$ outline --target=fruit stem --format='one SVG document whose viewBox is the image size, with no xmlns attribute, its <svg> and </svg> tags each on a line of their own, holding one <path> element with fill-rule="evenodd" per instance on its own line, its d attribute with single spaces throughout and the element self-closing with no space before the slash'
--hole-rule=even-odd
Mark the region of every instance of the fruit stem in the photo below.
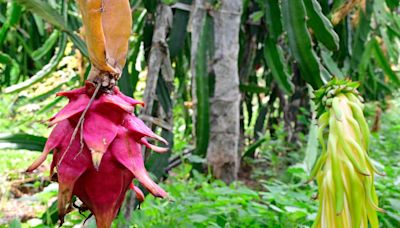
<svg viewBox="0 0 400 228">
<path fill-rule="evenodd" d="M 115 72 L 103 71 L 98 69 L 94 66 L 92 66 L 92 68 L 90 72 L 87 80 L 95 84 L 100 84 L 103 89 L 111 89 L 115 86 L 117 81 L 121 75 L 121 73 L 119 72 Z"/>
</svg>

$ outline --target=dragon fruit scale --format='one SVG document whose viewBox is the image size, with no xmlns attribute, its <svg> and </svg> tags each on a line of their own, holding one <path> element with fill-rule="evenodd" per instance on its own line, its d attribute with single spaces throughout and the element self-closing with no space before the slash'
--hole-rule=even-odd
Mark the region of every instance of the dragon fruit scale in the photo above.
<svg viewBox="0 0 400 228">
<path fill-rule="evenodd" d="M 109 228 L 123 202 L 127 189 L 132 189 L 141 202 L 144 198 L 143 193 L 132 182 L 135 177 L 151 194 L 157 197 L 164 197 L 168 194 L 156 184 L 149 176 L 145 168 L 141 150 L 141 146 L 143 145 L 157 152 L 165 152 L 169 149 L 150 144 L 145 137 L 153 138 L 167 144 L 165 140 L 151 131 L 143 122 L 132 113 L 135 106 L 145 104 L 122 94 L 116 86 L 110 90 L 98 90 L 94 83 L 87 82 L 85 87 L 56 94 L 68 98 L 69 102 L 60 112 L 50 119 L 50 126 L 55 125 L 47 141 L 43 152 L 26 171 L 31 172 L 43 163 L 49 153 L 53 150 L 53 157 L 49 175 L 56 178 L 59 184 L 58 201 L 59 218 L 62 225 L 65 216 L 71 209 L 73 195 L 77 196 L 94 215 L 98 228 Z"/>
</svg>

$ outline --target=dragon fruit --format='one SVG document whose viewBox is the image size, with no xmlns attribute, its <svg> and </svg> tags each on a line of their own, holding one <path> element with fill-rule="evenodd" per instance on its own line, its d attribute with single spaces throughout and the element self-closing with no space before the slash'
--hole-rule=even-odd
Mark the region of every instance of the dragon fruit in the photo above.
<svg viewBox="0 0 400 228">
<path fill-rule="evenodd" d="M 156 184 L 149 176 L 145 168 L 141 150 L 141 146 L 143 145 L 157 152 L 165 152 L 169 149 L 150 144 L 145 138 L 152 138 L 167 144 L 165 140 L 151 131 L 142 121 L 133 114 L 133 110 L 136 105 L 145 105 L 141 102 L 133 99 L 122 94 L 116 86 L 110 90 L 100 90 L 100 85 L 96 87 L 95 83 L 87 82 L 85 87 L 56 94 L 68 98 L 69 102 L 60 112 L 50 119 L 50 126 L 55 126 L 46 144 L 43 152 L 26 171 L 31 172 L 43 163 L 49 153 L 53 150 L 53 157 L 50 170 L 50 175 L 56 178 L 59 184 L 58 200 L 59 220 L 62 225 L 65 216 L 72 208 L 71 196 L 76 195 L 83 203 L 84 207 L 90 210 L 95 216 L 97 227 L 101 228 L 110 227 L 112 222 L 121 206 L 128 189 L 132 189 L 141 202 L 144 198 L 143 193 L 132 182 L 135 177 L 151 194 L 157 197 L 164 197 L 168 194 Z"/>
</svg>

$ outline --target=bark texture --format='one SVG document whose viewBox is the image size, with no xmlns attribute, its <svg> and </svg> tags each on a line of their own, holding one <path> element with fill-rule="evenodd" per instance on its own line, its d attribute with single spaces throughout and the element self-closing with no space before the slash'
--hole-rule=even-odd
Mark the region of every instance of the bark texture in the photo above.
<svg viewBox="0 0 400 228">
<path fill-rule="evenodd" d="M 240 19 L 242 8 L 242 0 L 222 0 L 219 8 L 210 10 L 213 17 L 214 29 L 214 56 L 209 66 L 211 71 L 215 77 L 214 91 L 210 91 L 210 94 L 214 94 L 210 98 L 210 138 L 207 153 L 207 162 L 211 167 L 214 176 L 228 183 L 236 180 L 240 162 L 238 154 L 239 134 L 239 122 L 240 114 L 239 110 L 240 100 L 239 84 L 238 65 L 239 39 L 239 33 Z M 199 36 L 199 23 L 204 15 L 205 10 L 210 9 L 207 5 L 207 1 L 201 0 L 196 0 L 195 8 L 192 17 L 192 59 L 195 55 Z"/>
<path fill-rule="evenodd" d="M 162 74 L 166 81 L 173 81 L 173 71 L 171 67 L 171 62 L 170 62 L 168 45 L 166 39 L 170 28 L 172 23 L 172 11 L 170 7 L 164 4 L 160 4 L 157 9 L 157 13 L 154 32 L 153 35 L 148 67 L 148 73 L 146 81 L 146 86 L 143 97 L 143 102 L 147 105 L 141 111 L 140 117 L 143 118 L 145 123 L 149 124 L 151 118 L 145 118 L 152 115 L 154 102 L 156 99 L 156 92 L 158 77 L 161 70 Z"/>
</svg>

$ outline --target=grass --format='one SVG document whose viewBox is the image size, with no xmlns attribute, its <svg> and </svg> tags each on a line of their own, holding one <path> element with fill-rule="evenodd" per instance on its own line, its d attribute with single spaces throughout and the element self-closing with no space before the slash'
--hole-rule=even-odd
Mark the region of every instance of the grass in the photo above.
<svg viewBox="0 0 400 228">
<path fill-rule="evenodd" d="M 40 153 L 23 150 L 0 150 L 0 161 L 0 176 L 2 176 L 9 172 L 18 173 L 24 171 L 32 162 L 39 154 Z"/>
</svg>

